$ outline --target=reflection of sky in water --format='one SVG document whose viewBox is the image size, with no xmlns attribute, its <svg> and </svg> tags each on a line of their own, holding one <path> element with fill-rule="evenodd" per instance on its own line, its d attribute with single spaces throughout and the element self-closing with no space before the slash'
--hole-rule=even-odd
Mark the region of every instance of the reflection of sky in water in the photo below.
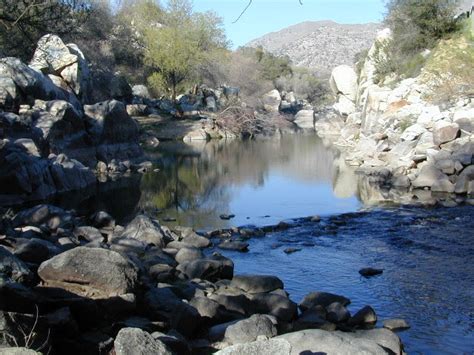
<svg viewBox="0 0 474 355">
<path fill-rule="evenodd" d="M 334 195 L 331 182 L 313 182 L 303 181 L 294 177 L 285 176 L 278 172 L 271 171 L 262 186 L 247 184 L 232 187 L 229 211 L 237 216 L 233 221 L 234 225 L 253 224 L 259 225 L 277 223 L 281 220 L 315 215 L 325 215 L 348 212 L 356 210 L 360 202 L 354 197 L 343 199 L 338 198 Z"/>
</svg>

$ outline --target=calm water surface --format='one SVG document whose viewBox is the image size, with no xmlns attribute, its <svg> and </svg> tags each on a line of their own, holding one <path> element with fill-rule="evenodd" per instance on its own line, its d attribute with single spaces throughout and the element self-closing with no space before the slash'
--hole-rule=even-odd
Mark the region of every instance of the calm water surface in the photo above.
<svg viewBox="0 0 474 355">
<path fill-rule="evenodd" d="M 292 299 L 298 302 L 309 292 L 318 290 L 343 294 L 353 300 L 349 310 L 353 312 L 368 304 L 375 308 L 380 320 L 397 317 L 404 318 L 412 325 L 411 329 L 400 334 L 408 353 L 433 354 L 473 354 L 474 348 L 474 206 L 450 208 L 403 208 L 365 209 L 358 196 L 378 195 L 372 191 L 362 191 L 352 171 L 348 169 L 314 136 L 285 136 L 280 139 L 243 142 L 217 142 L 189 145 L 181 143 L 164 143 L 153 153 L 158 162 L 159 172 L 146 175 L 141 184 L 140 208 L 156 212 L 159 219 L 175 218 L 177 224 L 191 226 L 199 230 L 246 225 L 266 225 L 317 214 L 324 217 L 321 223 L 296 222 L 295 228 L 250 240 L 250 252 L 243 254 L 229 251 L 221 252 L 234 260 L 236 273 L 274 274 L 282 279 Z M 357 270 L 368 266 L 384 268 L 383 275 L 368 279 L 360 277 Z M 282 251 L 289 247 L 302 248 L 300 252 L 288 255 Z M 218 216 L 223 213 L 236 215 L 231 221 L 223 221 Z"/>
</svg>

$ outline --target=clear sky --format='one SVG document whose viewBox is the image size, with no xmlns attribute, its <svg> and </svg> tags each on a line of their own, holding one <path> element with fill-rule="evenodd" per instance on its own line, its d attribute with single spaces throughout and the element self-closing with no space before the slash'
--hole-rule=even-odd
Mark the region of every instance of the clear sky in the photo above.
<svg viewBox="0 0 474 355">
<path fill-rule="evenodd" d="M 232 24 L 248 3 L 248 0 L 194 0 L 194 10 L 201 12 L 211 10 L 223 18 L 227 35 L 232 42 L 234 48 L 245 44 L 251 40 L 259 37 L 267 33 L 276 31 L 295 24 L 306 21 L 331 20 L 341 23 L 357 23 L 378 22 L 382 20 L 385 9 L 383 0 L 302 0 L 303 5 L 299 5 L 298 0 L 254 0 L 250 7 L 237 23 Z"/>
</svg>

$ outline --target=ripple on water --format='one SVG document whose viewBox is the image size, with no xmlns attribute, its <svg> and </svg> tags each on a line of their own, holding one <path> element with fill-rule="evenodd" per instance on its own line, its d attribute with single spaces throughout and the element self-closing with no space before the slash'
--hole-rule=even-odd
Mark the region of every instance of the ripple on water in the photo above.
<svg viewBox="0 0 474 355">
<path fill-rule="evenodd" d="M 323 220 L 321 224 L 305 224 L 289 230 L 268 235 L 264 238 L 250 240 L 250 252 L 246 254 L 228 253 L 236 264 L 236 273 L 269 273 L 278 275 L 283 281 L 293 300 L 299 302 L 307 293 L 318 290 L 342 294 L 352 299 L 350 309 L 353 313 L 368 303 L 374 307 L 380 320 L 397 317 L 406 319 L 411 325 L 410 330 L 399 333 L 409 353 L 450 354 L 468 353 L 474 349 L 474 236 L 472 231 L 474 226 L 474 207 L 467 206 L 451 209 L 441 208 L 433 209 L 407 208 L 381 210 Z M 366 266 L 379 267 L 385 270 L 382 275 L 367 279 L 360 276 L 357 271 Z M 303 248 L 297 253 L 287 255 L 282 251 L 287 247 L 296 245 Z M 313 247 L 303 247 L 304 243 L 315 243 Z M 271 248 L 276 242 L 277 248 Z"/>
</svg>

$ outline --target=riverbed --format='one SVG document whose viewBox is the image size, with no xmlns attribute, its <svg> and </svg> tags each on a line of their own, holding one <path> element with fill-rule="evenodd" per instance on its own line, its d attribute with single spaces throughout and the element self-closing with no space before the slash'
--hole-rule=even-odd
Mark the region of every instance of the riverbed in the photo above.
<svg viewBox="0 0 474 355">
<path fill-rule="evenodd" d="M 163 223 L 191 226 L 202 231 L 246 225 L 261 226 L 276 224 L 283 220 L 294 226 L 290 229 L 250 239 L 249 253 L 219 251 L 235 261 L 236 273 L 274 274 L 282 279 L 292 299 L 298 302 L 309 292 L 318 290 L 342 294 L 351 298 L 350 311 L 355 312 L 365 305 L 371 305 L 377 312 L 380 326 L 384 319 L 403 318 L 411 325 L 411 329 L 399 333 L 409 353 L 430 353 L 457 354 L 471 352 L 474 345 L 474 206 L 450 207 L 390 207 L 366 206 L 360 200 L 360 187 L 353 172 L 342 169 L 335 153 L 314 136 L 290 135 L 276 139 L 241 142 L 218 142 L 191 144 L 165 142 L 153 153 L 158 171 L 144 176 L 141 186 L 140 208 L 156 214 Z M 357 270 L 368 266 L 385 269 L 382 275 L 367 279 L 360 276 Z M 315 215 L 323 217 L 320 223 L 305 222 L 297 218 Z M 288 248 L 302 249 L 290 255 L 283 251 Z M 220 219 L 223 214 L 236 216 L 229 220 Z"/>
</svg>

